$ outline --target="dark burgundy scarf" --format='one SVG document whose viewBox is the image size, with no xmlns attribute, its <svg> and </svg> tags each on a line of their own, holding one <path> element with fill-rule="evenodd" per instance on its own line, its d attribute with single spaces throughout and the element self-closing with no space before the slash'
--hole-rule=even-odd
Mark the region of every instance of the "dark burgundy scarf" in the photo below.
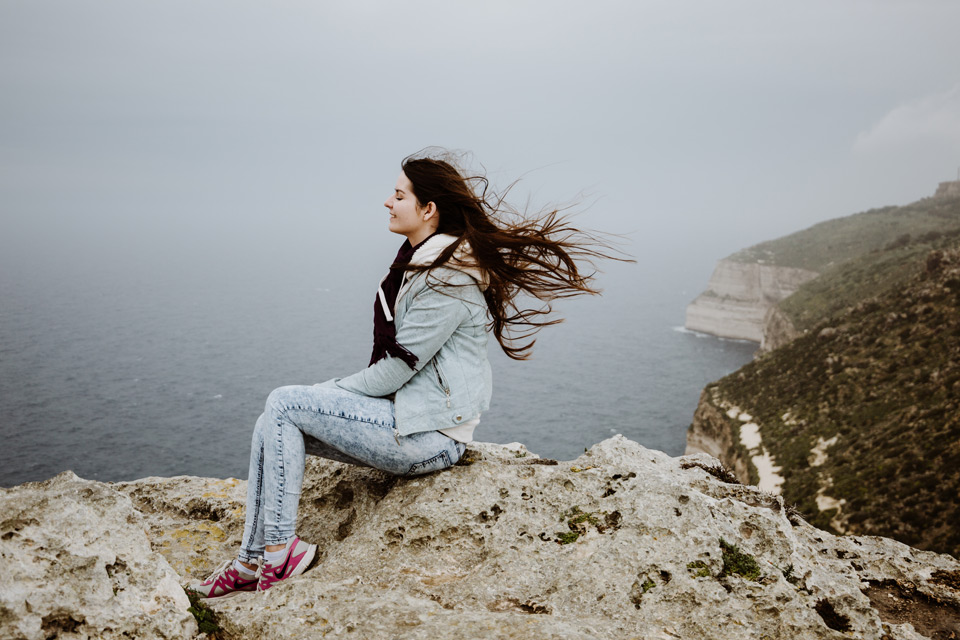
<svg viewBox="0 0 960 640">
<path fill-rule="evenodd" d="M 395 322 L 387 320 L 378 294 L 375 299 L 374 318 L 374 342 L 370 366 L 389 355 L 402 359 L 411 369 L 415 369 L 418 361 L 417 356 L 398 343 L 396 339 L 396 331 Z M 406 268 L 415 253 L 433 234 L 414 247 L 407 239 L 400 248 L 387 276 L 380 287 L 383 291 L 388 306 L 393 310 L 401 286 Z"/>
</svg>

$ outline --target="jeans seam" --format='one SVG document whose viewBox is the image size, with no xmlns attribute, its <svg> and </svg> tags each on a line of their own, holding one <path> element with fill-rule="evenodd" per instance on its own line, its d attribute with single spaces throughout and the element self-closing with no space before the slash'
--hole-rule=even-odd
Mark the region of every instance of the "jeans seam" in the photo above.
<svg viewBox="0 0 960 640">
<path fill-rule="evenodd" d="M 286 418 L 286 413 L 288 409 L 286 407 L 279 413 L 276 425 L 278 429 L 276 436 L 277 446 L 277 467 L 278 473 L 277 502 L 276 510 L 278 520 L 283 511 L 283 501 L 285 494 L 285 471 L 283 457 L 283 438 L 282 434 L 283 428 L 283 422 Z"/>
<path fill-rule="evenodd" d="M 446 450 L 442 450 L 426 460 L 412 464 L 407 474 L 412 474 L 416 470 L 424 468 L 435 461 L 442 458 L 446 464 L 443 468 L 451 467 L 450 457 Z"/>
<path fill-rule="evenodd" d="M 346 419 L 384 427 L 391 428 L 391 425 L 388 424 L 376 419 L 361 417 L 363 416 L 349 415 L 343 412 L 333 412 L 320 408 L 310 410 L 322 415 L 336 417 L 340 417 Z"/>
<path fill-rule="evenodd" d="M 249 549 L 253 546 L 256 536 L 259 520 L 261 515 L 263 484 L 263 477 L 264 459 L 265 453 L 263 444 L 261 442 L 260 452 L 258 459 L 258 472 L 256 480 L 257 496 L 254 505 L 254 511 L 249 539 L 246 542 L 245 549 L 241 549 L 241 556 L 246 555 L 245 561 L 249 561 L 253 558 L 249 554 Z"/>
<path fill-rule="evenodd" d="M 391 425 L 376 418 L 368 418 L 360 415 L 348 414 L 342 411 L 332 411 L 319 407 L 307 406 L 306 408 L 300 405 L 293 405 L 289 406 L 281 406 L 280 413 L 285 414 L 289 411 L 295 410 L 306 411 L 332 417 L 338 417 L 350 420 L 391 428 Z"/>
</svg>

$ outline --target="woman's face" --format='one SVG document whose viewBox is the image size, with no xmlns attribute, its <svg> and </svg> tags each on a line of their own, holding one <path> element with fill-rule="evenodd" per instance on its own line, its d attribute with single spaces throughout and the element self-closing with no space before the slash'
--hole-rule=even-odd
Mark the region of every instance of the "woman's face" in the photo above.
<svg viewBox="0 0 960 640">
<path fill-rule="evenodd" d="M 389 224 L 389 231 L 406 236 L 413 246 L 418 244 L 429 236 L 436 229 L 437 223 L 435 205 L 420 206 L 413 192 L 412 184 L 405 174 L 401 172 L 396 183 L 394 194 L 385 201 L 384 206 L 390 211 Z"/>
</svg>

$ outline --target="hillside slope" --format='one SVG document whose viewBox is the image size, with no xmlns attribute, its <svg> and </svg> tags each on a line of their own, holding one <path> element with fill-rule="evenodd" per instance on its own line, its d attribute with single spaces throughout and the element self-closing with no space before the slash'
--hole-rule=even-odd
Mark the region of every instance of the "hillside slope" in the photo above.
<svg viewBox="0 0 960 640">
<path fill-rule="evenodd" d="M 784 237 L 754 245 L 720 261 L 705 292 L 687 307 L 687 328 L 724 337 L 749 339 L 761 342 L 763 350 L 771 350 L 783 345 L 822 320 L 890 287 L 898 286 L 912 276 L 914 263 L 931 250 L 947 247 L 960 236 L 960 197 L 946 193 L 899 207 L 886 207 L 827 221 Z M 764 281 L 780 284 L 766 287 Z"/>
<path fill-rule="evenodd" d="M 787 501 L 796 503 L 815 525 L 845 532 L 889 536 L 918 547 L 960 555 L 960 242 L 949 249 L 929 253 L 910 279 L 883 294 L 856 304 L 829 320 L 809 325 L 810 330 L 789 344 L 762 357 L 705 389 L 687 443 L 710 438 L 709 434 L 727 433 L 717 452 L 728 466 L 748 469 L 753 483 L 759 479 L 754 457 L 741 434 L 745 415 L 758 429 L 763 449 L 774 461 L 783 480 L 781 490 Z"/>
<path fill-rule="evenodd" d="M 822 222 L 805 229 L 777 239 L 760 243 L 729 256 L 728 260 L 745 263 L 761 263 L 785 267 L 799 268 L 822 273 L 842 263 L 873 252 L 880 251 L 894 243 L 908 242 L 912 239 L 934 239 L 948 231 L 960 228 L 960 197 L 928 197 L 904 206 L 888 206 Z"/>
<path fill-rule="evenodd" d="M 790 297 L 780 302 L 779 309 L 786 314 L 798 331 L 808 330 L 820 322 L 864 300 L 901 286 L 916 275 L 917 267 L 932 250 L 949 249 L 960 237 L 960 226 L 941 232 L 929 232 L 921 237 L 903 236 L 886 247 L 852 259 L 843 264 L 825 271 L 817 278 L 803 285 Z M 956 217 L 960 222 L 960 199 L 954 201 Z"/>
</svg>

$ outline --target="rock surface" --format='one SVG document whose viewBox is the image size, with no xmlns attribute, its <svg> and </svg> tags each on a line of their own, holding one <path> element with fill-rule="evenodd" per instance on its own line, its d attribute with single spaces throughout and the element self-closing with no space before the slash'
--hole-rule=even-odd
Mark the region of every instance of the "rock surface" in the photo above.
<svg viewBox="0 0 960 640">
<path fill-rule="evenodd" d="M 943 199 L 960 197 L 960 180 L 955 181 L 940 182 L 933 198 L 939 198 Z"/>
<path fill-rule="evenodd" d="M 687 306 L 685 328 L 721 337 L 762 342 L 764 337 L 765 316 L 771 307 L 797 290 L 804 283 L 814 278 L 819 274 L 809 270 L 756 263 L 745 263 L 726 259 L 719 262 L 712 275 L 706 291 Z"/>
<path fill-rule="evenodd" d="M 768 308 L 765 314 L 763 322 L 762 337 L 760 348 L 761 352 L 765 352 L 774 350 L 789 343 L 800 335 L 790 318 L 776 304 Z"/>
<path fill-rule="evenodd" d="M 309 457 L 297 533 L 321 546 L 317 564 L 304 575 L 265 592 L 214 602 L 224 638 L 693 638 L 846 638 L 911 640 L 960 630 L 960 563 L 949 556 L 920 551 L 884 538 L 835 537 L 793 518 L 778 497 L 723 480 L 716 460 L 704 454 L 673 459 L 618 436 L 603 442 L 571 463 L 541 460 L 520 445 L 471 444 L 464 462 L 447 471 L 412 479 L 397 479 L 374 471 Z M 56 629 L 38 630 L 45 615 L 73 621 L 60 637 L 92 637 L 88 630 L 144 625 L 142 637 L 192 637 L 185 604 L 155 594 L 170 590 L 170 566 L 186 580 L 199 578 L 237 550 L 242 524 L 245 482 L 199 478 L 151 478 L 113 486 L 62 475 L 49 482 L 5 490 L 2 542 L 5 564 L 20 556 L 11 585 L 36 574 L 51 594 L 74 584 L 89 597 L 66 597 L 58 610 L 30 596 L 39 586 L 4 592 L 1 637 L 57 637 Z M 72 560 L 65 571 L 51 561 L 38 572 L 36 564 L 59 553 Z M 124 561 L 121 582 L 107 571 Z M 146 604 L 156 608 L 152 618 L 139 613 Z M 78 519 L 80 510 L 100 516 Z M 111 598 L 111 581 L 122 588 Z"/>
<path fill-rule="evenodd" d="M 197 632 L 196 622 L 187 610 L 189 602 L 179 583 L 180 579 L 160 553 L 153 552 L 140 516 L 128 498 L 104 483 L 84 480 L 67 471 L 47 481 L 0 490 L 0 556 L 4 572 L 4 584 L 0 593 L 0 638 L 39 640 L 54 638 L 192 638 Z"/>
</svg>

